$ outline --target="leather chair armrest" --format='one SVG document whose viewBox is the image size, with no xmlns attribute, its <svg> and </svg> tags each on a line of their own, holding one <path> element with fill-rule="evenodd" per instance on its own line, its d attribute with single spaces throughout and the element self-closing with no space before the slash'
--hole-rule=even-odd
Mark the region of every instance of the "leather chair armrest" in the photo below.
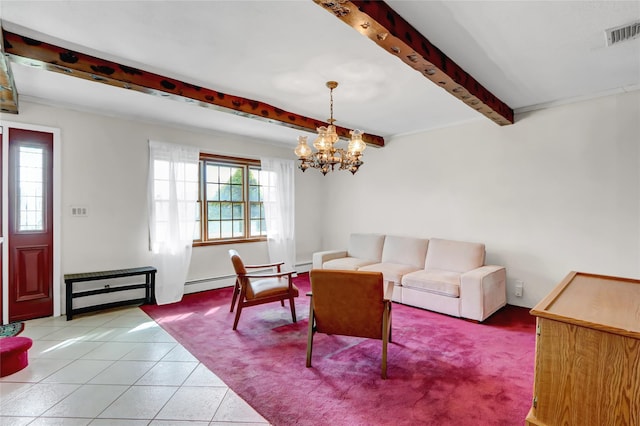
<svg viewBox="0 0 640 426">
<path fill-rule="evenodd" d="M 506 270 L 503 266 L 490 265 L 486 265 L 461 274 L 460 280 L 460 287 L 461 317 L 482 321 L 497 310 L 506 304 Z"/>
<path fill-rule="evenodd" d="M 324 251 L 313 253 L 313 269 L 322 269 L 324 263 L 330 260 L 347 257 L 347 250 L 331 250 L 329 251 Z"/>
<path fill-rule="evenodd" d="M 259 269 L 273 268 L 273 267 L 277 268 L 277 272 L 281 272 L 281 266 L 285 263 L 283 262 L 278 262 L 276 263 L 265 264 L 255 265 L 244 265 L 246 270 L 247 269 L 256 269 L 261 268 Z"/>
<path fill-rule="evenodd" d="M 289 280 L 291 280 L 291 275 L 295 274 L 297 272 L 292 270 L 290 271 L 285 271 L 274 273 L 248 273 L 243 275 L 244 277 L 251 278 L 279 278 L 287 276 L 289 277 Z"/>
</svg>

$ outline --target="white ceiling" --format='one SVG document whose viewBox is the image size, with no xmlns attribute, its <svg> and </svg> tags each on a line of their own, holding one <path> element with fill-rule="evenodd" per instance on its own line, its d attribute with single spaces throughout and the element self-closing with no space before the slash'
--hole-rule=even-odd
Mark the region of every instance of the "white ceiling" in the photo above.
<svg viewBox="0 0 640 426">
<path fill-rule="evenodd" d="M 339 125 L 387 137 L 431 129 L 473 120 L 488 120 L 310 0 L 268 1 L 0 1 L 0 17 L 6 30 L 112 61 L 230 94 L 264 102 L 280 108 L 324 121 L 329 117 L 329 94 L 324 82 L 335 79 L 341 84 L 334 92 L 334 115 Z M 640 89 L 640 38 L 606 48 L 604 29 L 640 20 L 640 1 L 410 1 L 388 0 L 388 4 L 442 51 L 516 112 L 608 94 Z M 30 100 L 191 127 L 217 130 L 252 136 L 273 143 L 293 145 L 301 131 L 13 63 L 12 68 L 20 100 Z"/>
</svg>

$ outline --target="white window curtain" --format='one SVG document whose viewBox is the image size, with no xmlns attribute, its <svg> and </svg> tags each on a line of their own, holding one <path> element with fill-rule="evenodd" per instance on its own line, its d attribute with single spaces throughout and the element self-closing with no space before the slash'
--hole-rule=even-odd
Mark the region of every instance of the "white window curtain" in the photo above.
<svg viewBox="0 0 640 426">
<path fill-rule="evenodd" d="M 149 166 L 148 195 L 150 242 L 154 266 L 157 268 L 155 293 L 157 304 L 166 304 L 180 301 L 184 293 L 184 287 L 191 258 L 191 253 L 197 217 L 199 149 L 192 147 L 165 143 L 149 140 L 150 157 Z"/>
<path fill-rule="evenodd" d="M 277 158 L 261 158 L 261 184 L 266 189 L 263 200 L 265 212 L 269 256 L 271 262 L 285 262 L 284 267 L 289 270 L 294 270 L 296 257 L 295 242 L 295 200 L 294 181 L 295 161 Z"/>
</svg>

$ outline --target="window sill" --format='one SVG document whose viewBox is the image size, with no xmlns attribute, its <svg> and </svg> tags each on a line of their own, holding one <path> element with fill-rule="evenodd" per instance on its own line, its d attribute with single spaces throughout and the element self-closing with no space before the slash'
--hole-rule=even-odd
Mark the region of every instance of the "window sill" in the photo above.
<svg viewBox="0 0 640 426">
<path fill-rule="evenodd" d="M 194 241 L 192 245 L 194 247 L 213 246 L 218 245 L 237 244 L 252 243 L 268 241 L 266 237 L 261 237 L 259 238 L 235 239 L 222 240 L 210 241 Z"/>
</svg>

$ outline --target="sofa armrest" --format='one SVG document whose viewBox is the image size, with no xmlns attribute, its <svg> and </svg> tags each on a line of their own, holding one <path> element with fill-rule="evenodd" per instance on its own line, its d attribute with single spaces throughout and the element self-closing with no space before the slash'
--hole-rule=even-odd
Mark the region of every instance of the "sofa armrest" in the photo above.
<svg viewBox="0 0 640 426">
<path fill-rule="evenodd" d="M 461 274 L 460 280 L 460 309 L 462 317 L 479 321 L 483 321 L 489 316 L 506 304 L 506 270 L 503 266 L 490 265 L 486 265 Z"/>
<path fill-rule="evenodd" d="M 313 260 L 313 269 L 322 269 L 325 262 L 335 259 L 347 257 L 347 250 L 331 250 L 329 251 L 325 251 L 313 253 L 312 262 Z"/>
</svg>

